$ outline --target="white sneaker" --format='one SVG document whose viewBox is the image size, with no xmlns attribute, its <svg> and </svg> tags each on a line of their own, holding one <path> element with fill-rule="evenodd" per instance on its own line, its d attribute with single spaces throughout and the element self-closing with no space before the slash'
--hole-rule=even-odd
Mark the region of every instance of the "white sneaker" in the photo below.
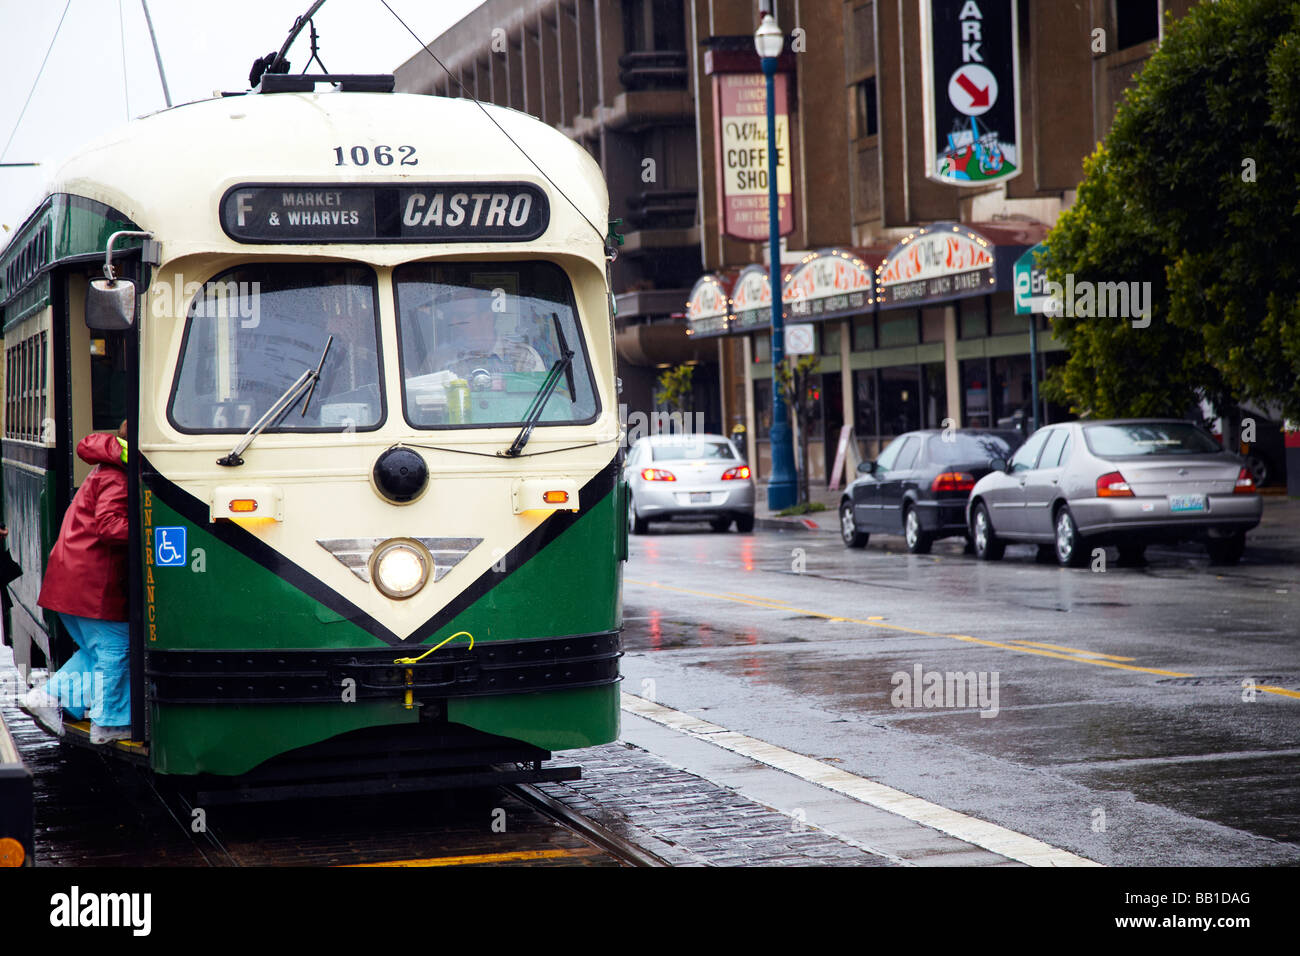
<svg viewBox="0 0 1300 956">
<path fill-rule="evenodd" d="M 102 726 L 92 723 L 90 731 L 90 742 L 95 745 L 102 745 L 117 740 L 129 740 L 131 735 L 131 729 L 129 725 L 117 726 Z"/>
<path fill-rule="evenodd" d="M 63 722 L 61 716 L 61 709 L 57 700 L 46 693 L 44 686 L 37 688 L 32 688 L 19 702 L 20 708 L 29 714 L 39 723 L 57 735 L 64 736 Z"/>
</svg>

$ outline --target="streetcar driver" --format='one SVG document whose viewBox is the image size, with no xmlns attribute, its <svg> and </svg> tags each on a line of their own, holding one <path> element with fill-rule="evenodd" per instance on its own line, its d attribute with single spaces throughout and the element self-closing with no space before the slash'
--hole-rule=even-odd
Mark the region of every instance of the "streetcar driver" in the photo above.
<svg viewBox="0 0 1300 956">
<path fill-rule="evenodd" d="M 437 311 L 436 328 L 437 341 L 427 371 L 449 370 L 459 377 L 471 381 L 476 373 L 543 372 L 546 367 L 539 353 L 520 335 L 516 334 L 513 317 L 494 310 L 492 292 L 461 287 L 454 289 L 451 298 L 443 302 Z"/>
</svg>

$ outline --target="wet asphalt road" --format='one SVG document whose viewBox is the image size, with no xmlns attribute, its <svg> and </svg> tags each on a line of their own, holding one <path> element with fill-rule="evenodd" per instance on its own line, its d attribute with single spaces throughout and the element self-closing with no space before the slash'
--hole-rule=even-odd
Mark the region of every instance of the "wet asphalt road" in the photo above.
<svg viewBox="0 0 1300 956">
<path fill-rule="evenodd" d="M 768 532 L 713 534 L 706 525 L 672 524 L 633 538 L 625 576 L 625 690 L 1111 865 L 1300 865 L 1300 565 L 1245 561 L 1236 568 L 1212 568 L 1201 554 L 1151 550 L 1144 568 L 1108 568 L 1069 570 L 1037 562 L 1033 547 L 1010 546 L 1004 561 L 987 565 L 962 554 L 960 541 L 939 542 L 929 557 L 907 555 L 899 538 L 875 537 L 865 551 L 847 551 L 835 535 Z M 923 691 L 931 673 L 974 673 L 986 692 L 981 706 L 906 688 L 919 665 Z"/>
</svg>

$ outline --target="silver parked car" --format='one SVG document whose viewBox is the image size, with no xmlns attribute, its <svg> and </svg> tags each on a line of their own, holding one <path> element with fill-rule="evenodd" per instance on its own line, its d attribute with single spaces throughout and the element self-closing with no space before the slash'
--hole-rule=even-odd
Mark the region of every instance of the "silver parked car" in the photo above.
<svg viewBox="0 0 1300 956">
<path fill-rule="evenodd" d="M 994 470 L 975 483 L 967 503 L 967 520 L 976 554 L 983 560 L 1001 559 L 1007 542 L 1038 543 L 1043 558 L 1053 555 L 1063 567 L 1084 564 L 1094 546 L 1116 544 L 1123 563 L 1141 563 L 1146 545 L 1158 541 L 1203 540 L 1213 563 L 1236 564 L 1244 551 L 1245 533 L 1259 524 L 1263 506 L 1249 471 L 1200 427 L 1188 421 L 1165 419 L 1064 422 L 1039 429 L 1007 461 L 993 460 Z"/>
<path fill-rule="evenodd" d="M 666 434 L 646 437 L 637 441 L 630 450 L 624 466 L 630 492 L 628 514 L 629 529 L 636 534 L 645 533 L 650 522 L 678 518 L 709 520 L 714 531 L 726 531 L 734 520 L 739 532 L 753 531 L 755 493 L 749 467 L 728 438 L 709 434 Z"/>
</svg>

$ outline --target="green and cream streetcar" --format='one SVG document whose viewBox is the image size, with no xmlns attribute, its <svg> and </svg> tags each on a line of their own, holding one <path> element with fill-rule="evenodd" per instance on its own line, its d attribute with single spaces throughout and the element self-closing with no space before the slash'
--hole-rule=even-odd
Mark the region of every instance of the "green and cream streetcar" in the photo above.
<svg viewBox="0 0 1300 956">
<path fill-rule="evenodd" d="M 72 452 L 79 437 L 130 420 L 132 742 L 113 746 L 163 774 L 229 776 L 285 794 L 304 781 L 374 779 L 383 790 L 480 779 L 465 768 L 516 763 L 536 778 L 549 751 L 610 742 L 619 731 L 618 658 L 626 526 L 605 236 L 607 196 L 598 165 L 568 138 L 526 115 L 469 101 L 348 89 L 391 89 L 391 78 L 345 78 L 340 88 L 269 75 L 258 92 L 197 102 L 138 119 L 67 162 L 0 259 L 5 357 L 4 516 L 23 576 L 12 583 L 9 628 L 20 667 L 60 663 L 72 648 L 55 617 L 36 606 L 42 568 L 67 503 L 88 469 Z"/>
</svg>

